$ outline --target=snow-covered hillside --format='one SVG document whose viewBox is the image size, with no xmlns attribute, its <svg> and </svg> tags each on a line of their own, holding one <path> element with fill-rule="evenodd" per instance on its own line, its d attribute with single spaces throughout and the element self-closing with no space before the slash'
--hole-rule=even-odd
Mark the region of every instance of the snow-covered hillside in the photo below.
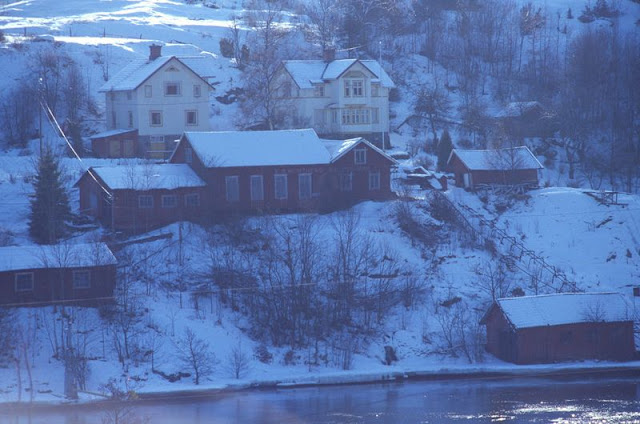
<svg viewBox="0 0 640 424">
<path fill-rule="evenodd" d="M 123 284 L 126 280 L 129 298 L 139 303 L 132 333 L 141 355 L 119 363 L 114 322 L 107 325 L 96 309 L 73 308 L 73 329 L 83 336 L 91 358 L 84 399 L 94 398 L 112 378 L 119 387 L 145 392 L 196 389 L 191 376 L 172 383 L 151 368 L 169 374 L 189 371 L 178 353 L 187 328 L 207 343 L 215 359 L 212 371 L 201 381 L 200 388 L 240 387 L 269 382 L 302 383 L 376 379 L 418 371 L 509 369 L 514 367 L 490 357 L 451 348 L 445 334 L 455 317 L 443 317 L 443 304 L 456 305 L 464 334 L 478 335 L 478 321 L 491 299 L 485 272 L 496 261 L 491 251 L 472 243 L 466 230 L 439 216 L 431 194 L 412 186 L 414 198 L 356 205 L 351 211 L 359 217 L 358 228 L 379 257 L 371 259 L 369 289 L 385 278 L 396 288 L 403 284 L 412 298 L 393 305 L 376 324 L 359 334 L 346 365 L 340 340 L 319 339 L 314 347 L 292 349 L 286 344 L 262 346 L 267 336 L 253 332 L 246 305 L 222 301 L 219 288 L 209 289 L 196 304 L 193 295 L 200 290 L 217 257 L 229 256 L 250 270 L 269 245 L 256 246 L 270 227 L 297 229 L 303 219 L 312 219 L 324 269 L 334 265 L 336 225 L 343 213 L 256 217 L 223 223 L 210 229 L 186 223 L 172 225 L 140 237 L 166 234 L 168 238 L 132 244 L 117 251 Z M 101 113 L 104 101 L 97 89 L 135 56 L 147 56 L 149 43 L 162 42 L 164 54 L 212 55 L 216 61 L 214 97 L 240 86 L 241 75 L 232 60 L 220 56 L 219 38 L 228 37 L 230 20 L 246 11 L 244 2 L 227 0 L 190 5 L 178 0 L 24 0 L 0 5 L 0 27 L 8 41 L 0 46 L 0 92 L 10 87 L 23 73 L 34 51 L 53 48 L 72 57 L 82 67 L 88 89 Z M 577 290 L 622 292 L 633 302 L 630 287 L 640 282 L 640 196 L 621 193 L 618 205 L 604 206 L 582 189 L 551 187 L 530 192 L 499 213 L 475 194 L 454 188 L 445 194 L 457 204 L 470 207 L 577 282 Z M 27 227 L 38 140 L 34 138 L 29 149 L 0 152 L 0 234 L 10 244 L 32 244 Z M 55 327 L 63 321 L 59 308 L 18 309 L 16 321 L 31 341 L 28 347 L 36 401 L 59 402 L 64 392 L 64 366 L 54 355 Z M 398 59 L 390 71 L 398 80 L 401 95 L 392 107 L 396 126 L 413 113 L 414 85 L 424 82 L 434 64 L 417 55 Z M 78 194 L 73 185 L 88 166 L 127 162 L 116 160 L 62 158 L 73 210 L 78 208 Z M 210 121 L 214 130 L 235 130 L 240 108 L 214 101 Z M 16 368 L 0 368 L 0 401 L 27 400 L 31 394 L 17 393 L 19 385 Z M 408 131 L 392 135 L 392 143 L 402 152 L 424 142 L 425 134 Z M 535 3 L 563 14 L 571 7 L 576 13 L 584 7 L 584 0 L 554 0 Z M 533 294 L 526 276 L 516 270 L 508 270 L 509 288 Z M 620 25 L 632 29 L 638 17 L 636 5 L 626 3 Z M 99 229 L 76 234 L 71 241 L 91 241 L 108 235 Z M 88 124 L 88 134 L 105 129 L 103 115 Z M 247 239 L 227 241 L 229 230 L 239 225 Z M 385 365 L 385 346 L 392 346 L 399 361 Z M 62 145 L 51 128 L 45 127 L 45 142 Z M 548 182 L 563 181 L 557 168 L 549 172 Z M 300 52 L 319 51 L 317 47 L 301 43 Z M 244 361 L 240 378 L 235 378 L 238 358 Z M 568 23 L 578 32 L 581 24 L 574 19 Z M 462 97 L 454 97 L 455 107 L 463 102 Z M 23 391 L 27 376 L 21 373 Z M 435 65 L 442 74 L 448 71 Z"/>
</svg>

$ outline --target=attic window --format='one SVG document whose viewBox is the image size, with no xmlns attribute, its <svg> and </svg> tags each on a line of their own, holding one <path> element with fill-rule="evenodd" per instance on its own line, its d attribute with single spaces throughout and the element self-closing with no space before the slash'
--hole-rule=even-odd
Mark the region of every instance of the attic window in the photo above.
<svg viewBox="0 0 640 424">
<path fill-rule="evenodd" d="M 314 96 L 317 97 L 324 97 L 325 95 L 324 85 L 321 85 L 319 84 L 314 86 Z"/>
<path fill-rule="evenodd" d="M 196 97 L 200 97 L 201 95 L 201 86 L 199 85 L 194 85 L 193 88 L 193 96 Z"/>
<path fill-rule="evenodd" d="M 354 163 L 357 165 L 366 164 L 366 154 L 367 152 L 365 148 L 354 149 Z"/>
<path fill-rule="evenodd" d="M 166 82 L 165 85 L 165 96 L 180 96 L 181 94 L 181 88 L 180 83 L 176 82 Z"/>
<path fill-rule="evenodd" d="M 170 67 L 165 71 L 168 72 L 179 72 L 179 69 L 175 68 L 177 67 L 172 66 Z"/>
</svg>

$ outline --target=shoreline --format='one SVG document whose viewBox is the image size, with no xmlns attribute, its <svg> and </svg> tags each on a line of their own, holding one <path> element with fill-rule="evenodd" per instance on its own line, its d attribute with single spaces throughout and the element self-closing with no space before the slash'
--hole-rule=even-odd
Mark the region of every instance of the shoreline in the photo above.
<svg viewBox="0 0 640 424">
<path fill-rule="evenodd" d="M 53 411 L 69 407 L 81 409 L 99 408 L 103 406 L 124 403 L 134 406 L 152 401 L 168 401 L 177 403 L 198 398 L 222 396 L 231 396 L 236 393 L 251 391 L 290 390 L 301 388 L 394 383 L 398 384 L 409 382 L 482 381 L 524 379 L 539 379 L 546 378 L 568 380 L 590 378 L 622 378 L 627 379 L 637 377 L 640 382 L 640 362 L 635 361 L 627 364 L 609 364 L 600 366 L 596 365 L 587 366 L 574 363 L 564 365 L 524 365 L 525 368 L 502 367 L 470 369 L 459 368 L 446 369 L 391 371 L 384 373 L 338 374 L 333 375 L 274 380 L 266 380 L 227 385 L 219 388 L 197 388 L 160 391 L 146 391 L 136 392 L 136 398 L 132 400 L 91 399 L 69 400 L 61 398 L 60 402 L 37 401 L 32 403 L 26 402 L 5 402 L 0 404 L 8 412 L 28 412 L 33 410 L 44 411 L 49 410 Z"/>
</svg>

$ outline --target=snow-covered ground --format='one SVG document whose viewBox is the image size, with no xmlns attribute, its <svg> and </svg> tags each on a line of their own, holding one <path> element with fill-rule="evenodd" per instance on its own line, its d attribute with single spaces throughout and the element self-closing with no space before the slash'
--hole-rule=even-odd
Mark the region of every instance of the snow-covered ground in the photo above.
<svg viewBox="0 0 640 424">
<path fill-rule="evenodd" d="M 144 334 L 142 345 L 156 347 L 155 367 L 167 373 L 187 371 L 177 358 L 175 345 L 187 327 L 209 343 L 218 361 L 212 373 L 197 387 L 189 377 L 173 383 L 151 372 L 150 362 L 128 363 L 126 371 L 114 355 L 111 339 L 95 309 L 77 309 L 76 329 L 87 331 L 96 359 L 91 361 L 87 391 L 96 392 L 112 377 L 122 386 L 142 392 L 229 387 L 274 382 L 298 384 L 377 380 L 404 374 L 491 371 L 548 372 L 562 367 L 575 368 L 611 365 L 596 362 L 518 367 L 486 356 L 483 363 L 469 364 L 466 358 L 454 358 L 442 352 L 440 330 L 433 312 L 435 303 L 460 295 L 479 314 L 488 298 L 478 287 L 477 267 L 492 258 L 488 252 L 468 246 L 456 232 L 451 232 L 432 251 L 410 239 L 399 227 L 396 218 L 397 200 L 383 203 L 367 202 L 354 208 L 361 215 L 361 229 L 378 245 L 392 246 L 404 267 L 423 274 L 429 288 L 422 305 L 396 308 L 380 328 L 356 354 L 350 371 L 342 371 L 336 365 L 318 366 L 305 364 L 306 351 L 295 353 L 296 364 L 284 365 L 286 348 L 269 347 L 274 358 L 268 365 L 252 357 L 257 343 L 247 335 L 245 316 L 215 302 L 196 310 L 187 299 L 181 308 L 179 298 L 155 287 L 148 291 L 142 281 L 134 282 L 146 309 L 142 328 L 153 328 L 160 340 L 153 339 L 151 331 Z M 180 1 L 122 0 L 24 0 L 0 5 L 0 26 L 11 43 L 25 43 L 20 49 L 5 43 L 0 49 L 0 90 L 6 89 L 21 75 L 30 56 L 35 50 L 54 48 L 69 54 L 83 67 L 91 92 L 101 109 L 102 99 L 97 93 L 106 73 L 114 74 L 137 55 L 147 56 L 150 42 L 163 42 L 163 55 L 212 53 L 217 59 L 216 96 L 238 85 L 240 75 L 231 61 L 219 55 L 219 38 L 227 36 L 230 18 L 243 12 L 243 3 L 235 0 L 216 1 L 216 7 L 190 6 Z M 579 189 L 553 187 L 534 191 L 501 214 L 486 209 L 476 195 L 454 188 L 447 195 L 485 215 L 547 260 L 574 278 L 580 290 L 617 291 L 630 296 L 630 286 L 640 281 L 640 197 L 623 194 L 618 200 L 626 205 L 603 206 Z M 11 150 L 0 155 L 0 231 L 10 231 L 13 244 L 30 244 L 27 227 L 35 155 Z M 64 370 L 60 360 L 53 359 L 46 328 L 53 315 L 52 308 L 20 309 L 21 322 L 37 335 L 31 353 L 35 401 L 59 402 L 63 395 Z M 195 266 L 205 260 L 205 229 L 189 224 L 175 224 L 154 233 L 173 233 L 173 238 L 145 243 L 119 252 L 119 257 L 143 257 L 147 252 L 162 251 L 150 264 L 161 280 L 175 277 L 176 240 L 183 237 L 185 257 Z M 71 188 L 86 167 L 120 161 L 92 159 L 62 159 L 62 163 L 67 172 L 72 204 L 77 208 L 78 194 Z M 237 107 L 217 104 L 210 118 L 214 130 L 235 129 Z M 0 368 L 0 402 L 18 400 L 16 369 Z M 230 354 L 237 345 L 251 357 L 243 378 L 234 379 L 228 365 Z M 576 0 L 538 2 L 563 13 L 570 7 L 577 16 L 585 2 Z M 429 217 L 425 200 L 411 202 L 418 218 L 435 225 L 440 224 Z M 410 98 L 393 105 L 399 123 L 411 113 Z M 330 240 L 332 214 L 317 216 L 323 237 Z M 399 361 L 390 367 L 382 364 L 385 346 L 394 346 Z M 417 139 L 411 134 L 393 135 L 394 144 L 401 151 Z M 422 59 L 415 57 L 414 70 L 405 74 L 410 82 L 424 73 Z M 100 237 L 100 230 L 76 236 L 78 241 Z M 637 17 L 629 13 L 622 18 L 631 26 Z M 105 122 L 93 122 L 92 130 L 101 131 Z M 41 42 L 26 44 L 25 40 L 39 35 Z M 47 129 L 47 142 L 59 144 Z M 425 192 L 413 189 L 418 198 L 425 198 Z M 439 264 L 435 269 L 427 268 L 433 262 Z M 36 141 L 29 150 L 37 151 Z M 22 370 L 23 390 L 26 377 Z M 26 391 L 19 398 L 28 399 Z M 284 216 L 278 220 L 297 218 Z"/>
</svg>

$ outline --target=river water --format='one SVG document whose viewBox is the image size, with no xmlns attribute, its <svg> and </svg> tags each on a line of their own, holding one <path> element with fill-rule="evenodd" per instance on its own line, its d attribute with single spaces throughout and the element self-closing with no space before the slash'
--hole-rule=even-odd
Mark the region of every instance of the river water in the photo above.
<svg viewBox="0 0 640 424">
<path fill-rule="evenodd" d="M 461 380 L 439 382 L 419 381 L 379 384 L 314 387 L 290 389 L 246 391 L 202 396 L 188 396 L 175 399 L 141 401 L 133 406 L 112 405 L 108 407 L 64 407 L 17 412 L 0 409 L 0 423 L 25 424 L 87 424 L 117 422 L 121 424 L 143 422 L 165 424 L 192 423 L 200 424 L 255 423 L 320 423 L 331 424 L 358 423 L 379 423 L 392 424 L 417 423 L 640 423 L 640 380 L 636 378 L 599 378 L 564 379 L 548 378 Z"/>
</svg>

